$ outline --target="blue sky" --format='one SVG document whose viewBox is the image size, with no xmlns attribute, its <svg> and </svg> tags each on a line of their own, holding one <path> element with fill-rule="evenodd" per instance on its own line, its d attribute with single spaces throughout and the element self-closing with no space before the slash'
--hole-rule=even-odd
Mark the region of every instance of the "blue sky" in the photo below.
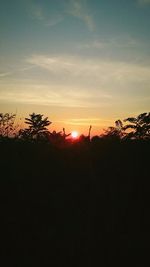
<svg viewBox="0 0 150 267">
<path fill-rule="evenodd" d="M 42 112 L 49 116 L 56 128 L 62 127 L 77 128 L 84 131 L 90 123 L 97 129 L 113 124 L 115 119 L 128 117 L 130 115 L 137 115 L 150 109 L 150 37 L 150 0 L 27 0 L 2 0 L 0 11 L 0 37 L 0 103 L 2 111 L 16 112 L 16 109 L 21 117 L 33 111 Z"/>
</svg>

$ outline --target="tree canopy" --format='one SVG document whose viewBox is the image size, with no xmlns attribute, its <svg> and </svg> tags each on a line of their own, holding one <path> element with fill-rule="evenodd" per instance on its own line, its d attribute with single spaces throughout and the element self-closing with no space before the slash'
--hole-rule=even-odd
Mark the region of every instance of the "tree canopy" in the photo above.
<svg viewBox="0 0 150 267">
<path fill-rule="evenodd" d="M 25 123 L 29 125 L 29 127 L 25 129 L 20 131 L 20 135 L 25 138 L 34 139 L 38 139 L 43 137 L 49 132 L 47 128 L 52 122 L 48 120 L 48 117 L 43 118 L 43 115 L 39 114 L 31 113 L 33 114 L 29 114 L 30 118 L 25 118 Z"/>
<path fill-rule="evenodd" d="M 131 130 L 128 134 L 128 137 L 136 139 L 146 139 L 150 138 L 150 112 L 148 113 L 143 113 L 139 115 L 136 117 L 130 117 L 124 120 L 124 122 L 128 122 L 130 123 L 126 125 L 123 127 L 125 131 L 126 130 L 128 129 Z"/>
</svg>

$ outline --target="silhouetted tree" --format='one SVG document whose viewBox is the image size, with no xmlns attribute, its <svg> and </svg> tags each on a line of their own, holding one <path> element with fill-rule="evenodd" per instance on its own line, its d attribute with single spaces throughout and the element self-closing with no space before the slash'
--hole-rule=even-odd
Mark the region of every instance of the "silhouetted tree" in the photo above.
<svg viewBox="0 0 150 267">
<path fill-rule="evenodd" d="M 106 129 L 104 134 L 102 136 L 103 138 L 107 138 L 115 140 L 119 140 L 123 138 L 125 134 L 124 131 L 123 124 L 121 120 L 117 120 L 116 122 L 115 120 L 115 127 L 108 127 L 108 129 Z"/>
<path fill-rule="evenodd" d="M 50 125 L 51 123 L 48 119 L 48 117 L 47 117 L 43 119 L 43 115 L 39 114 L 31 113 L 33 114 L 29 114 L 30 118 L 25 118 L 25 123 L 29 125 L 29 128 L 27 128 L 23 130 L 20 131 L 20 136 L 25 139 L 42 139 L 46 137 L 49 133 L 48 129 L 46 127 Z"/>
<path fill-rule="evenodd" d="M 121 120 L 117 120 L 116 122 L 115 120 L 115 125 L 117 129 L 117 130 L 121 132 L 123 129 L 123 124 Z"/>
<path fill-rule="evenodd" d="M 90 140 L 91 135 L 91 131 L 92 127 L 90 124 L 88 136 L 89 140 Z"/>
<path fill-rule="evenodd" d="M 102 136 L 103 138 L 107 138 L 115 140 L 119 140 L 120 138 L 120 132 L 118 131 L 119 130 L 114 127 L 108 127 L 108 129 L 106 129 L 104 134 Z"/>
<path fill-rule="evenodd" d="M 91 131 L 92 127 L 91 124 L 88 131 L 88 135 L 81 134 L 79 138 L 78 139 L 79 142 L 83 144 L 87 144 L 86 145 L 90 143 L 91 139 Z"/>
<path fill-rule="evenodd" d="M 0 113 L 0 137 L 11 137 L 15 135 L 15 129 L 14 124 L 16 115 L 14 114 L 6 113 L 2 114 L 4 113 Z"/>
<path fill-rule="evenodd" d="M 65 140 L 66 138 L 67 137 L 71 135 L 71 133 L 67 134 L 66 135 L 65 128 L 63 128 L 63 136 Z"/>
<path fill-rule="evenodd" d="M 127 122 L 131 123 L 123 127 L 125 129 L 123 130 L 131 129 L 131 130 L 127 135 L 128 138 L 135 139 L 146 139 L 150 138 L 150 112 L 148 113 L 143 113 L 139 115 L 136 117 L 130 117 L 124 120 L 126 122 Z"/>
</svg>

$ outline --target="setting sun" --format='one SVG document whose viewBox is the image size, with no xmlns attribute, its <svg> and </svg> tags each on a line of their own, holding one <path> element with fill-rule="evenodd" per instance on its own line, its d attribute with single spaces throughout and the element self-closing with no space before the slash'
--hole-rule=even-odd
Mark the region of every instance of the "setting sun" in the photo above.
<svg viewBox="0 0 150 267">
<path fill-rule="evenodd" d="M 77 138 L 79 135 L 80 134 L 76 131 L 72 131 L 71 134 L 72 138 Z"/>
</svg>

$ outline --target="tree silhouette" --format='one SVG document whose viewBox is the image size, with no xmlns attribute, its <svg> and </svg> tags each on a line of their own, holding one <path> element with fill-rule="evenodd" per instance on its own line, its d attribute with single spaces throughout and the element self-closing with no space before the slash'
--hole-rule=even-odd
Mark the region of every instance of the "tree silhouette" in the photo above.
<svg viewBox="0 0 150 267">
<path fill-rule="evenodd" d="M 108 129 L 106 129 L 104 135 L 102 135 L 102 137 L 107 138 L 114 140 L 119 140 L 124 137 L 125 133 L 124 132 L 123 124 L 121 120 L 117 120 L 116 122 L 115 120 L 115 127 L 108 127 Z"/>
<path fill-rule="evenodd" d="M 29 125 L 29 126 L 30 127 L 20 131 L 20 136 L 24 138 L 25 139 L 40 139 L 46 137 L 49 132 L 47 128 L 46 127 L 50 125 L 52 122 L 49 121 L 47 117 L 43 119 L 43 115 L 39 114 L 31 113 L 33 114 L 29 114 L 30 118 L 25 118 L 25 123 Z"/>
<path fill-rule="evenodd" d="M 128 138 L 142 139 L 146 139 L 150 138 L 150 112 L 148 113 L 143 113 L 139 115 L 136 117 L 130 117 L 124 120 L 125 122 L 129 122 L 130 124 L 123 126 L 124 130 L 131 129 L 133 129 L 127 135 Z"/>
<path fill-rule="evenodd" d="M 67 137 L 71 135 L 71 133 L 67 134 L 66 133 L 65 128 L 63 128 L 63 137 L 65 141 L 66 137 Z"/>
<path fill-rule="evenodd" d="M 61 142 L 63 138 L 61 130 L 60 132 L 56 132 L 55 129 L 53 132 L 49 132 L 49 141 L 54 144 L 56 145 L 57 144 Z"/>
<path fill-rule="evenodd" d="M 117 120 L 116 122 L 115 120 L 115 124 L 118 131 L 122 131 L 123 127 L 123 124 L 121 120 Z"/>
<path fill-rule="evenodd" d="M 10 137 L 14 135 L 15 133 L 14 134 L 15 129 L 14 124 L 16 115 L 14 114 L 6 113 L 2 114 L 4 113 L 0 113 L 0 137 Z"/>
<path fill-rule="evenodd" d="M 91 132 L 92 126 L 90 124 L 88 135 L 89 141 L 91 137 Z"/>
</svg>

